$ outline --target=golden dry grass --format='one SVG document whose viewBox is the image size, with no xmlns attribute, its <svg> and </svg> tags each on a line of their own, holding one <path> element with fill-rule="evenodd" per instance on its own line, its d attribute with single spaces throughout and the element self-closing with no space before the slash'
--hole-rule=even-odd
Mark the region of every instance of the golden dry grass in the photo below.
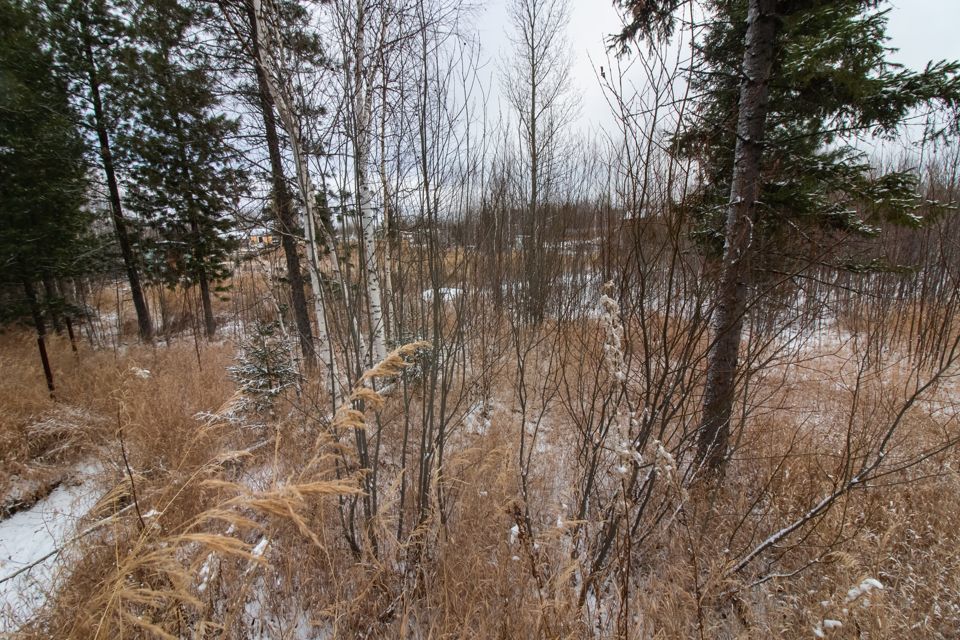
<svg viewBox="0 0 960 640">
<path fill-rule="evenodd" d="M 344 402 L 338 414 L 326 417 L 324 393 L 308 383 L 301 396 L 288 391 L 266 426 L 247 425 L 217 414 L 236 393 L 225 371 L 236 351 L 230 341 L 207 344 L 185 335 L 162 346 L 132 345 L 73 355 L 65 339 L 50 338 L 57 399 L 48 397 L 32 338 L 14 330 L 0 336 L 0 482 L 16 474 L 56 474 L 80 461 L 96 461 L 111 488 L 81 526 L 98 526 L 68 551 L 70 561 L 56 597 L 20 635 L 25 638 L 293 638 L 297 628 L 344 638 L 578 638 L 612 636 L 618 622 L 596 602 L 579 603 L 576 581 L 583 568 L 571 557 L 569 523 L 555 524 L 575 468 L 568 450 L 576 435 L 563 410 L 552 400 L 530 482 L 533 531 L 527 533 L 518 514 L 516 366 L 502 355 L 483 386 L 495 402 L 490 427 L 481 435 L 455 423 L 441 479 L 448 510 L 417 523 L 414 532 L 396 540 L 396 513 L 414 511 L 411 498 L 399 505 L 395 459 L 385 461 L 382 517 L 371 522 L 381 547 L 353 552 L 345 541 L 340 500 L 357 496 L 360 480 L 343 462 L 353 462 L 349 440 L 333 441 L 330 430 L 368 429 L 378 411 L 385 447 L 397 451 L 404 416 L 401 398 L 380 396 L 362 383 L 352 391 L 365 413 Z M 683 495 L 668 483 L 657 486 L 665 503 L 678 507 L 637 544 L 621 536 L 598 598 L 615 604 L 628 638 L 809 638 L 826 618 L 842 622 L 827 638 L 950 638 L 960 625 L 960 478 L 954 449 L 842 498 L 836 507 L 737 575 L 727 574 L 732 562 L 765 537 L 799 517 L 829 490 L 849 431 L 854 453 L 871 445 L 896 411 L 909 381 L 903 369 L 887 368 L 863 382 L 851 417 L 856 361 L 848 351 L 834 351 L 757 379 L 754 392 L 764 405 L 748 421 L 722 488 L 699 485 Z M 958 433 L 951 386 L 936 388 L 939 401 L 912 407 L 893 451 L 902 458 Z M 573 355 L 561 362 L 569 379 L 583 381 L 602 361 L 602 335 L 590 320 L 582 327 L 561 327 L 559 337 Z M 629 568 L 634 587 L 626 604 L 616 592 L 619 571 Z M 849 590 L 870 577 L 885 588 L 849 600 Z M 555 372 L 540 366 L 528 370 L 526 383 L 534 389 Z M 402 352 L 369 376 L 394 375 L 402 365 Z M 543 343 L 532 359 L 541 364 L 554 342 Z M 410 407 L 419 418 L 424 398 L 417 395 Z M 259 282 L 244 303 L 255 307 Z M 466 395 L 480 379 L 465 378 Z"/>
</svg>

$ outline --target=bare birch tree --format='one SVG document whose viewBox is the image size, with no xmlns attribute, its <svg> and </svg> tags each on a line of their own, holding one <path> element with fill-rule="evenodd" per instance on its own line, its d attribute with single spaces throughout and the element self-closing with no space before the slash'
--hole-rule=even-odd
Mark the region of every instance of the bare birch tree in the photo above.
<svg viewBox="0 0 960 640">
<path fill-rule="evenodd" d="M 314 306 L 316 317 L 316 353 L 328 375 L 332 395 L 335 403 L 338 380 L 336 360 L 328 326 L 320 269 L 319 242 L 326 232 L 318 227 L 316 208 L 316 197 L 307 156 L 308 143 L 294 103 L 295 94 L 283 72 L 283 41 L 278 29 L 278 10 L 271 0 L 251 0 L 252 24 L 258 44 L 258 65 L 263 67 L 267 90 L 277 109 L 282 127 L 288 136 L 297 176 L 297 182 L 303 202 L 303 224 L 305 235 L 309 274 L 314 297 Z M 336 265 L 336 249 L 331 247 L 332 259 Z"/>
</svg>

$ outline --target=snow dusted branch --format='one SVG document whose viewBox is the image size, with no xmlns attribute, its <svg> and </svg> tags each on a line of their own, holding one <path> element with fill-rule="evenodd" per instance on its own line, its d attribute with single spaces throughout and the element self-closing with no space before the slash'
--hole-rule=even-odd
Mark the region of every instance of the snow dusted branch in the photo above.
<svg viewBox="0 0 960 640">
<path fill-rule="evenodd" d="M 938 368 L 925 382 L 917 385 L 912 393 L 901 406 L 890 425 L 886 430 L 875 453 L 870 461 L 864 463 L 856 474 L 823 498 L 803 515 L 790 524 L 771 535 L 747 553 L 726 572 L 727 577 L 740 572 L 765 551 L 778 544 L 819 516 L 823 514 L 839 499 L 857 487 L 867 487 L 867 482 L 875 476 L 886 457 L 890 442 L 902 423 L 909 409 L 914 406 L 927 390 L 944 377 L 949 369 L 955 364 L 960 354 L 960 334 L 954 340 L 946 356 L 942 359 Z M 908 466 L 900 466 L 900 470 L 905 470 Z M 923 460 L 926 456 L 920 456 L 917 460 Z"/>
</svg>

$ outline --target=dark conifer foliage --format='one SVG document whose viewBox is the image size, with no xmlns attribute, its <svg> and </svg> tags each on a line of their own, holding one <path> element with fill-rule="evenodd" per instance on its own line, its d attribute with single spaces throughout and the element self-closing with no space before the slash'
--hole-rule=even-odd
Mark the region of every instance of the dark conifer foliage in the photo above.
<svg viewBox="0 0 960 640">
<path fill-rule="evenodd" d="M 142 284 L 140 258 L 136 251 L 138 230 L 126 214 L 120 187 L 121 169 L 118 165 L 116 142 L 118 129 L 123 118 L 126 89 L 123 78 L 118 75 L 120 54 L 129 43 L 128 22 L 130 7 L 126 0 L 46 0 L 45 6 L 35 5 L 32 10 L 44 13 L 49 26 L 49 39 L 46 44 L 54 52 L 59 70 L 67 80 L 71 95 L 82 114 L 82 121 L 90 135 L 89 154 L 96 157 L 101 169 L 113 224 L 137 316 L 140 339 L 151 340 L 153 333 L 153 326 Z"/>
<path fill-rule="evenodd" d="M 83 142 L 62 79 L 56 75 L 52 57 L 43 46 L 43 25 L 29 8 L 14 0 L 1 0 L 0 5 L 0 116 L 0 277 L 5 289 L 15 292 L 11 297 L 15 304 L 5 306 L 4 315 L 18 316 L 31 311 L 39 332 L 44 333 L 44 323 L 37 291 L 38 283 L 78 273 L 84 267 L 79 258 L 92 259 L 86 252 L 90 218 L 84 207 L 87 185 Z"/>
<path fill-rule="evenodd" d="M 214 88 L 215 79 L 208 50 L 200 46 L 199 5 L 173 0 L 148 0 L 139 4 L 132 30 L 132 46 L 128 49 L 123 72 L 128 81 L 131 119 L 121 139 L 129 169 L 127 187 L 130 205 L 141 217 L 149 229 L 142 240 L 143 252 L 152 278 L 167 285 L 199 286 L 207 336 L 213 336 L 216 326 L 211 303 L 211 290 L 230 273 L 228 262 L 235 243 L 227 232 L 234 226 L 231 214 L 245 191 L 245 175 L 238 165 L 238 152 L 230 143 L 237 130 L 237 121 L 226 116 Z"/>
</svg>

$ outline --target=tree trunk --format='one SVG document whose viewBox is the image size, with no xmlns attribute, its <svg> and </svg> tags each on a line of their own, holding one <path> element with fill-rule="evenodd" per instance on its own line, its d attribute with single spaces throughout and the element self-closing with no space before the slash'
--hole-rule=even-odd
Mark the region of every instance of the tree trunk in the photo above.
<svg viewBox="0 0 960 640">
<path fill-rule="evenodd" d="M 198 255 L 200 265 L 197 269 L 195 276 L 200 287 L 200 304 L 203 309 L 203 328 L 208 340 L 212 340 L 217 332 L 217 319 L 213 317 L 213 304 L 210 298 L 210 280 L 207 276 L 207 270 L 203 263 L 206 257 L 203 250 L 203 240 L 200 236 L 200 225 L 194 218 L 190 223 L 190 228 L 197 243 L 193 249 Z M 192 202 L 188 202 L 188 206 L 193 207 Z"/>
<path fill-rule="evenodd" d="M 247 4 L 253 28 L 260 38 L 257 63 L 262 69 L 267 91 L 278 110 L 283 128 L 287 132 L 296 169 L 298 184 L 304 203 L 303 217 L 311 285 L 313 290 L 317 332 L 317 356 L 328 373 L 331 395 L 335 409 L 338 393 L 338 380 L 337 365 L 328 330 L 317 249 L 317 238 L 315 209 L 315 195 L 304 150 L 302 131 L 288 98 L 289 94 L 271 74 L 269 50 L 271 35 L 267 21 L 270 16 L 265 10 L 261 0 L 252 0 L 252 6 Z M 334 267 L 334 277 L 342 282 L 334 248 L 331 257 Z"/>
<path fill-rule="evenodd" d="M 262 113 L 270 164 L 276 220 L 285 257 L 295 324 L 297 329 L 301 351 L 308 368 L 315 367 L 317 355 L 314 346 L 303 275 L 302 275 L 297 237 L 294 233 L 295 211 L 283 170 L 282 158 L 273 101 L 261 61 L 256 23 L 252 5 L 248 5 L 248 15 L 251 25 L 251 40 L 256 72 L 259 100 Z"/>
<path fill-rule="evenodd" d="M 83 30 L 84 44 L 84 52 L 86 59 L 89 87 L 94 110 L 94 122 L 98 139 L 101 159 L 107 181 L 112 218 L 125 267 L 137 316 L 140 339 L 147 341 L 152 340 L 153 330 L 148 308 L 143 292 L 123 212 L 110 144 L 100 90 L 100 82 L 97 75 L 88 25 L 85 16 L 81 13 L 80 23 Z"/>
<path fill-rule="evenodd" d="M 387 97 L 388 75 L 383 47 L 380 47 L 380 61 L 382 77 L 381 96 L 380 146 L 381 155 L 380 162 L 380 177 L 383 194 L 383 236 L 382 247 L 384 258 L 384 280 L 383 284 L 384 310 L 384 335 L 388 343 L 394 335 L 394 328 L 398 326 L 394 303 L 393 274 L 393 258 L 400 255 L 393 250 L 395 232 L 391 219 L 392 215 L 390 199 L 390 192 L 386 167 L 387 157 L 386 143 L 387 135 L 386 123 L 387 119 Z"/>
<path fill-rule="evenodd" d="M 50 275 L 44 275 L 43 278 L 45 305 L 55 332 L 58 335 L 62 335 L 63 329 L 63 324 L 61 320 L 60 307 L 61 297 L 57 290 L 56 284 Z"/>
<path fill-rule="evenodd" d="M 370 367 L 386 358 L 385 330 L 380 279 L 378 270 L 374 232 L 375 221 L 371 201 L 371 192 L 368 173 L 371 125 L 369 85 L 362 62 L 366 40 L 365 15 L 362 2 L 358 2 L 358 31 L 353 63 L 354 147 L 354 171 L 359 199 L 360 221 L 362 240 L 363 275 L 366 283 L 370 342 L 372 348 L 364 365 Z"/>
<path fill-rule="evenodd" d="M 698 444 L 698 459 L 714 470 L 720 470 L 726 457 L 734 399 L 739 350 L 749 282 L 752 233 L 757 199 L 760 193 L 764 130 L 768 111 L 769 85 L 778 24 L 775 14 L 776 0 L 749 0 L 748 21 L 738 111 L 737 136 L 730 199 L 727 210 L 725 240 L 717 302 L 712 322 L 713 341 L 709 356 L 701 427 Z"/>
<path fill-rule="evenodd" d="M 211 340 L 215 337 L 216 329 L 216 320 L 212 308 L 212 303 L 209 282 L 205 269 L 201 266 L 197 273 L 197 277 L 201 294 L 201 302 L 203 311 L 205 331 L 207 339 Z"/>
<path fill-rule="evenodd" d="M 50 397 L 53 398 L 55 389 L 52 371 L 47 354 L 45 342 L 46 328 L 41 308 L 32 282 L 27 277 L 23 281 L 24 292 L 29 304 L 37 335 L 37 343 L 42 366 L 44 373 Z"/>
</svg>

